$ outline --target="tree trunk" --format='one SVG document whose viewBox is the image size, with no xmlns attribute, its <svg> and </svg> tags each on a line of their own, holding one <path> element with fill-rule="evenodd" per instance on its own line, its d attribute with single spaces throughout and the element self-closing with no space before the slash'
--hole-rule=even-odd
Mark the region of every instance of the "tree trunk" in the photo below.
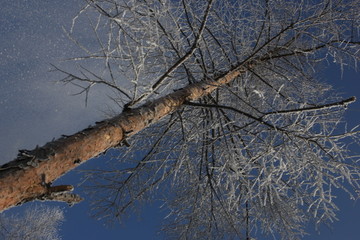
<svg viewBox="0 0 360 240">
<path fill-rule="evenodd" d="M 100 122 L 95 125 L 70 136 L 63 137 L 30 151 L 26 150 L 20 150 L 16 159 L 0 167 L 0 212 L 13 206 L 34 200 L 51 200 L 66 201 L 70 204 L 81 201 L 80 197 L 74 194 L 68 194 L 66 192 L 70 191 L 74 188 L 69 185 L 51 187 L 51 183 L 67 172 L 75 168 L 80 164 L 90 159 L 95 157 L 109 149 L 117 146 L 128 137 L 133 135 L 145 128 L 149 125 L 158 121 L 163 117 L 171 113 L 177 109 L 186 101 L 193 101 L 202 97 L 210 93 L 220 86 L 229 83 L 246 70 L 237 67 L 213 81 L 195 83 L 137 108 L 125 110 L 116 117 Z M 64 192 L 67 194 L 64 200 Z"/>
</svg>

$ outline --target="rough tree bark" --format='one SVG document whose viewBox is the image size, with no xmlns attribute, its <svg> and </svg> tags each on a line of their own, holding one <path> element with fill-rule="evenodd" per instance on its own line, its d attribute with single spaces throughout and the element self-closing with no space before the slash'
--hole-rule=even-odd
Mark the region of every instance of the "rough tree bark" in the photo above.
<svg viewBox="0 0 360 240">
<path fill-rule="evenodd" d="M 177 109 L 187 101 L 192 101 L 210 93 L 220 86 L 228 83 L 247 70 L 244 63 L 216 79 L 216 81 L 199 82 L 191 84 L 168 95 L 136 108 L 126 110 L 113 118 L 102 121 L 79 132 L 47 143 L 43 147 L 38 147 L 33 150 L 20 150 L 17 159 L 5 164 L 0 167 L 0 212 L 14 206 L 33 200 L 48 200 L 63 201 L 72 204 L 82 201 L 81 197 L 71 193 L 67 193 L 73 189 L 72 185 L 51 186 L 51 183 L 64 174 L 75 168 L 80 164 L 90 159 L 95 157 L 109 149 L 120 145 L 128 137 L 133 135 Z"/>
</svg>

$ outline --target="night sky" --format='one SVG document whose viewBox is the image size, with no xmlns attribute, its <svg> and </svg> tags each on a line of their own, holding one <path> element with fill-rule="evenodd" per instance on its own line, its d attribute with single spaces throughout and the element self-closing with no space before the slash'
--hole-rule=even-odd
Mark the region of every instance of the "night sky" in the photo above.
<svg viewBox="0 0 360 240">
<path fill-rule="evenodd" d="M 13 0 L 4 2 L 0 10 L 0 151 L 2 155 L 0 165 L 15 158 L 18 149 L 31 149 L 63 134 L 72 134 L 105 117 L 104 107 L 112 104 L 103 92 L 93 92 L 86 107 L 83 96 L 71 96 L 77 91 L 71 86 L 55 83 L 62 77 L 59 73 L 51 72 L 51 64 L 60 64 L 62 60 L 74 55 L 78 49 L 64 34 L 62 27 L 69 28 L 72 20 L 83 4 L 82 0 L 43 1 L 33 0 Z M 63 239 L 159 239 L 157 232 L 165 212 L 159 209 L 159 202 L 143 207 L 142 215 L 136 214 L 125 220 L 123 226 L 115 225 L 107 227 L 102 222 L 90 217 L 89 201 L 69 208 L 64 204 L 60 204 L 65 210 L 65 221 L 60 232 Z M 341 210 L 338 216 L 340 220 L 332 225 L 332 229 L 321 227 L 321 236 L 309 227 L 311 235 L 303 239 L 326 240 L 333 240 L 337 239 L 352 240 L 360 239 L 360 203 L 349 200 L 348 196 L 340 192 L 339 197 L 335 200 Z M 342 77 L 340 68 L 330 65 L 322 76 L 322 80 L 333 84 L 337 92 L 341 92 L 345 99 L 355 95 L 358 99 L 357 103 L 350 105 L 346 118 L 350 129 L 360 122 L 360 74 L 352 70 L 345 70 Z M 62 178 L 59 182 L 66 184 L 78 184 L 80 178 L 78 172 L 74 171 Z M 82 169 L 95 167 L 106 159 L 98 159 L 82 165 Z M 25 206 L 8 210 L 9 213 L 21 211 Z M 48 203 L 53 206 L 60 203 Z"/>
</svg>

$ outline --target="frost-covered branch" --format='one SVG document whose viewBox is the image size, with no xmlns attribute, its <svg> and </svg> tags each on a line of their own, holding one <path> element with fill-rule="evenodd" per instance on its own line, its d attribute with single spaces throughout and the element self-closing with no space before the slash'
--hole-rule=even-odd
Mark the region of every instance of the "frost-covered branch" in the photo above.
<svg viewBox="0 0 360 240">
<path fill-rule="evenodd" d="M 23 215 L 9 215 L 2 213 L 0 216 L 0 235 L 2 239 L 13 240 L 35 240 L 33 239 L 42 240 L 47 240 L 51 239 L 54 240 L 61 239 L 58 233 L 60 225 L 64 220 L 64 213 L 59 207 L 53 208 L 45 206 L 34 206 L 26 209 Z"/>
</svg>

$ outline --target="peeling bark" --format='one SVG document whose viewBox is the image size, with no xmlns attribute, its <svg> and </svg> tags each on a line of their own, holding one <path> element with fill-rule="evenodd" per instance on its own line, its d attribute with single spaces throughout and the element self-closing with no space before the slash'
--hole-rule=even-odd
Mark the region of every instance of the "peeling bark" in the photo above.
<svg viewBox="0 0 360 240">
<path fill-rule="evenodd" d="M 62 191 L 70 191 L 69 185 L 51 187 L 51 183 L 67 172 L 75 168 L 80 164 L 90 159 L 95 157 L 109 149 L 122 143 L 126 138 L 131 136 L 176 110 L 186 101 L 193 101 L 202 97 L 210 93 L 220 86 L 228 83 L 245 71 L 245 70 L 238 67 L 221 76 L 214 81 L 200 82 L 191 84 L 184 88 L 137 108 L 127 110 L 115 117 L 98 123 L 73 135 L 63 137 L 30 151 L 26 150 L 20 150 L 18 157 L 14 160 L 0 167 L 0 212 L 11 207 L 33 200 L 51 200 L 71 202 L 57 198 L 54 189 Z M 81 201 L 81 198 L 73 194 L 65 194 L 65 199 L 73 199 L 73 203 Z"/>
</svg>

